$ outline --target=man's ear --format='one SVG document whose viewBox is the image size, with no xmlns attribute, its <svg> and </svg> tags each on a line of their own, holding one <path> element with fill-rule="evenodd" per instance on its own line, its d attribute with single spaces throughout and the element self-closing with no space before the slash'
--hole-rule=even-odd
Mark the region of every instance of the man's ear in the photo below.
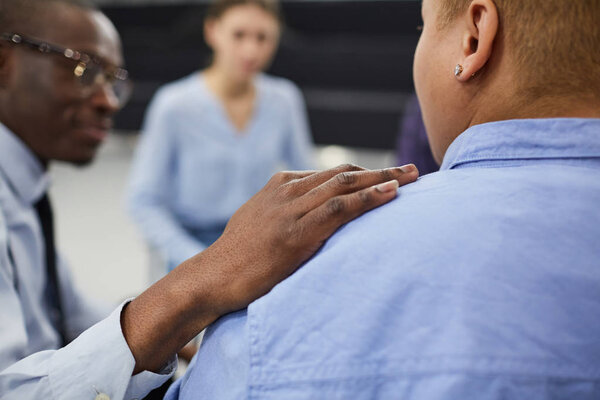
<svg viewBox="0 0 600 400">
<path fill-rule="evenodd" d="M 462 72 L 456 76 L 461 81 L 466 82 L 486 65 L 492 54 L 494 42 L 498 33 L 499 21 L 498 12 L 495 3 L 491 0 L 473 0 L 470 5 L 465 16 L 466 28 L 462 41 L 462 47 L 463 59 L 460 63 L 462 67 Z"/>
</svg>

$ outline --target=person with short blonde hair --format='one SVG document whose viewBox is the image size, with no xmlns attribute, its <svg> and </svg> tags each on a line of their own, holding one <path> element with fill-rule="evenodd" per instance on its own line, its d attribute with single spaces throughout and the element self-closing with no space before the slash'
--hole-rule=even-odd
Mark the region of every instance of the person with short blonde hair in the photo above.
<svg viewBox="0 0 600 400">
<path fill-rule="evenodd" d="M 570 1 L 536 0 L 424 0 L 422 7 L 424 26 L 414 60 L 414 80 L 432 150 L 442 168 L 401 189 L 396 201 L 343 227 L 316 256 L 269 294 L 251 304 L 245 311 L 224 317 L 209 329 L 195 361 L 200 365 L 211 364 L 210 371 L 192 368 L 169 392 L 166 399 L 222 398 L 299 399 L 510 399 L 563 400 L 600 398 L 600 242 L 600 92 L 599 37 L 600 3 L 596 0 Z"/>
</svg>

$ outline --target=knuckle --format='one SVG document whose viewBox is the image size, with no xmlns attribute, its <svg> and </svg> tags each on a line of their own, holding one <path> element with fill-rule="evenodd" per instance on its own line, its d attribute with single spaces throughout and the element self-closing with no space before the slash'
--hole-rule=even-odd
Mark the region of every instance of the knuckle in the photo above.
<svg viewBox="0 0 600 400">
<path fill-rule="evenodd" d="M 293 175 L 291 172 L 287 171 L 281 171 L 276 173 L 272 176 L 271 181 L 278 184 L 283 184 L 293 179 Z"/>
<path fill-rule="evenodd" d="M 360 171 L 364 170 L 363 168 L 354 164 L 350 163 L 344 163 L 346 164 L 339 165 L 336 169 L 343 171 Z"/>
<path fill-rule="evenodd" d="M 342 199 L 338 197 L 335 197 L 327 201 L 326 208 L 329 215 L 338 215 L 345 211 L 346 207 L 345 203 Z"/>
<path fill-rule="evenodd" d="M 278 244 L 278 248 L 281 249 L 293 250 L 301 246 L 306 237 L 309 233 L 303 225 L 298 223 L 290 223 L 282 232 L 280 243 Z"/>
<path fill-rule="evenodd" d="M 358 193 L 358 197 L 362 205 L 367 205 L 371 203 L 373 199 L 372 192 L 367 190 L 363 190 L 359 192 Z"/>
<path fill-rule="evenodd" d="M 296 241 L 295 240 L 298 233 L 297 228 L 294 224 L 288 224 L 284 229 L 284 239 L 285 241 L 289 246 L 290 242 Z"/>
<path fill-rule="evenodd" d="M 395 177 L 392 169 L 384 169 L 380 171 L 380 175 L 383 180 L 388 181 L 393 180 Z"/>
<path fill-rule="evenodd" d="M 287 202 L 293 201 L 301 197 L 304 193 L 303 185 L 297 180 L 293 180 L 285 182 L 278 185 L 276 192 L 279 197 L 278 198 Z"/>
<path fill-rule="evenodd" d="M 294 197 L 295 195 L 295 190 L 294 186 L 289 184 L 290 183 L 282 183 L 278 188 L 278 194 L 283 197 L 285 198 Z"/>
<path fill-rule="evenodd" d="M 282 180 L 282 173 L 280 172 L 276 172 L 278 173 L 273 174 L 269 181 L 269 183 L 279 184 Z"/>
<path fill-rule="evenodd" d="M 343 172 L 338 174 L 335 178 L 338 184 L 343 185 L 351 185 L 355 183 L 357 179 L 357 177 L 354 173 L 350 172 Z"/>
</svg>

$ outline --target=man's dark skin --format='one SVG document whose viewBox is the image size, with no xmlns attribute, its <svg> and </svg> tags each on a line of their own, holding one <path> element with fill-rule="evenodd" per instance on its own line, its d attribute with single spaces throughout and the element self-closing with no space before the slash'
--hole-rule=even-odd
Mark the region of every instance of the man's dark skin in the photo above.
<svg viewBox="0 0 600 400">
<path fill-rule="evenodd" d="M 394 198 L 397 186 L 414 181 L 419 174 L 413 166 L 372 171 L 349 165 L 322 172 L 284 172 L 276 174 L 267 185 L 233 216 L 221 238 L 212 246 L 185 262 L 126 306 L 121 315 L 123 333 L 136 361 L 134 374 L 144 370 L 158 371 L 186 343 L 222 315 L 245 307 L 290 274 L 312 255 L 339 226 L 365 212 Z M 80 165 L 90 163 L 112 124 L 112 117 L 120 106 L 109 84 L 98 85 L 92 95 L 83 99 L 73 78 L 73 63 L 59 56 L 40 53 L 26 47 L 0 42 L 0 120 L 25 143 L 45 166 L 54 159 Z M 110 65 L 121 66 L 123 61 L 119 36 L 111 22 L 101 12 L 55 1 L 48 1 L 40 5 L 36 17 L 18 26 L 10 27 L 11 31 L 98 56 Z"/>
</svg>

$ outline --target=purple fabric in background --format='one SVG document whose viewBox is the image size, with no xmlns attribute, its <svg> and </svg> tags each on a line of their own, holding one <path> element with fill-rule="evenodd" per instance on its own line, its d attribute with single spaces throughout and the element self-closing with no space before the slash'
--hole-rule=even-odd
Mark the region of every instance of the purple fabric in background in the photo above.
<svg viewBox="0 0 600 400">
<path fill-rule="evenodd" d="M 433 158 L 429 145 L 427 135 L 417 97 L 414 94 L 406 103 L 404 114 L 401 120 L 397 139 L 396 150 L 396 161 L 397 165 L 402 165 L 412 163 L 416 165 L 419 170 L 421 176 L 433 172 L 438 171 L 439 167 Z"/>
</svg>

